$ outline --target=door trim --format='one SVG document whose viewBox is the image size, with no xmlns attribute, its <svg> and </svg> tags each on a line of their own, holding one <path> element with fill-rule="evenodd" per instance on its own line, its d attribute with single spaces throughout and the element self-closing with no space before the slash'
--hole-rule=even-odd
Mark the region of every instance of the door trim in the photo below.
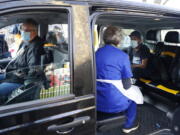
<svg viewBox="0 0 180 135">
<path fill-rule="evenodd" d="M 51 116 L 41 119 L 31 122 L 24 123 L 19 125 L 14 126 L 3 129 L 0 130 L 0 134 L 3 133 L 4 133 L 15 130 L 28 127 L 33 126 L 38 126 L 40 124 L 45 124 L 45 123 L 60 119 L 75 115 L 88 111 L 96 109 L 95 108 L 95 106 L 90 106 L 92 107 L 82 108 L 84 109 L 79 109 L 72 111 L 64 113 L 63 113 L 56 115 Z"/>
<path fill-rule="evenodd" d="M 79 102 L 87 100 L 93 99 L 96 97 L 92 94 L 88 94 L 90 95 L 81 96 L 76 98 L 75 97 L 72 93 L 71 95 L 63 96 L 61 98 L 57 97 L 58 99 L 55 103 L 54 100 L 51 102 L 52 99 L 55 99 L 53 98 L 49 98 L 45 101 L 47 102 L 40 100 L 30 102 L 34 104 L 29 105 L 29 103 L 22 103 L 18 104 L 18 109 L 17 107 L 13 105 L 14 107 L 13 109 L 11 106 L 7 106 L 7 109 L 6 109 L 2 107 L 2 109 L 0 111 L 0 118 L 6 117 L 19 114 L 35 111 L 39 111 L 45 109 L 53 108 L 58 106 L 70 104 Z"/>
</svg>

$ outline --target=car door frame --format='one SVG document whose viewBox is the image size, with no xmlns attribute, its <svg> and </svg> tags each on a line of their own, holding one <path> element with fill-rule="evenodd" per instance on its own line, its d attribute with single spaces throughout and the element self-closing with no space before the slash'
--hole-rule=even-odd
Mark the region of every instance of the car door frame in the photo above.
<svg viewBox="0 0 180 135">
<path fill-rule="evenodd" d="M 18 118 L 21 114 L 28 113 L 34 114 L 31 112 L 35 111 L 39 111 L 45 109 L 52 108 L 56 106 L 62 106 L 64 105 L 76 103 L 76 109 L 66 113 L 65 112 L 63 113 L 47 117 L 43 119 L 43 118 L 39 121 L 44 122 L 49 121 L 53 119 L 53 118 L 58 119 L 66 117 L 70 115 L 76 115 L 83 112 L 91 110 L 92 112 L 91 114 L 93 118 L 91 120 L 91 125 L 93 125 L 95 131 L 95 102 L 94 87 L 94 83 L 90 83 L 92 84 L 88 85 L 92 87 L 91 91 L 90 89 L 86 91 L 86 90 L 80 88 L 78 83 L 74 84 L 74 81 L 78 79 L 80 75 L 78 75 L 82 69 L 81 67 L 81 69 L 77 71 L 77 67 L 81 64 L 81 59 L 79 59 L 77 54 L 76 58 L 80 60 L 71 61 L 73 62 L 71 69 L 71 77 L 73 81 L 71 85 L 72 90 L 70 90 L 74 92 L 74 94 L 63 96 L 61 98 L 57 97 L 42 100 L 30 101 L 32 102 L 19 103 L 17 108 L 17 104 L 0 107 L 0 121 L 4 118 L 12 117 L 12 119 L 14 119 Z M 25 7 L 13 7 L 7 10 L 0 11 L 0 15 L 2 15 L 6 13 L 10 13 L 15 11 L 26 10 L 29 8 L 30 10 L 41 9 L 53 9 L 66 8 L 66 9 L 71 5 L 66 5 L 63 7 L 57 6 L 41 5 L 43 6 Z M 70 44 L 70 51 L 73 52 L 70 56 L 71 60 L 74 60 L 74 53 L 76 53 L 74 50 L 74 39 L 78 38 L 74 38 L 74 28 L 72 27 L 77 27 L 77 24 L 73 26 L 71 24 L 75 24 L 72 19 L 75 15 L 77 17 L 76 13 L 71 12 L 73 11 L 72 7 L 69 7 L 70 17 L 69 33 Z M 29 126 L 33 126 L 28 123 L 23 123 L 9 127 L 1 129 L 0 130 L 0 134 L 3 133 L 7 133 L 16 130 L 27 128 Z M 92 66 L 94 61 L 90 61 L 91 65 L 87 64 L 88 69 L 87 67 L 86 71 L 91 73 L 89 73 L 92 77 L 94 76 L 93 72 L 88 70 L 93 70 Z M 32 124 L 37 124 L 38 120 L 36 119 Z M 89 56 L 85 56 L 87 61 L 87 59 L 91 59 L 89 54 Z M 73 63 L 77 61 L 78 61 L 75 66 Z M 90 81 L 87 78 L 87 80 L 85 78 L 86 82 Z M 75 11 L 76 10 L 81 7 L 76 7 Z M 89 38 L 89 45 L 91 41 L 89 36 Z M 92 104 L 88 105 L 90 101 L 91 103 Z M 92 132 L 96 133 L 92 130 L 91 135 L 92 135 Z M 88 46 L 89 49 L 92 46 Z M 80 94 L 78 90 L 82 92 Z M 82 48 L 81 52 L 84 49 Z M 82 20 L 83 16 L 81 16 Z M 83 62 L 85 61 L 84 59 Z M 84 133 L 85 135 L 85 130 Z"/>
</svg>

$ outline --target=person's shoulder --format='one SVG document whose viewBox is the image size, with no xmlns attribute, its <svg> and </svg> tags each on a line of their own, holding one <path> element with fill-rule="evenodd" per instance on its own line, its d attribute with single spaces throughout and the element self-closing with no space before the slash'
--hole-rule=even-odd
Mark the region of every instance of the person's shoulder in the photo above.
<svg viewBox="0 0 180 135">
<path fill-rule="evenodd" d="M 100 47 L 100 49 L 99 47 L 95 53 L 97 54 L 104 50 L 104 47 Z"/>
<path fill-rule="evenodd" d="M 121 50 L 122 54 L 122 55 L 125 60 L 129 59 L 129 55 L 126 53 L 122 51 Z"/>
<path fill-rule="evenodd" d="M 118 48 L 116 48 L 116 52 L 115 55 L 118 56 L 120 56 L 118 57 L 125 60 L 129 59 L 129 55 L 120 49 Z"/>
<path fill-rule="evenodd" d="M 145 44 L 141 44 L 141 48 L 145 49 L 143 48 L 148 49 L 149 49 Z"/>
<path fill-rule="evenodd" d="M 37 36 L 38 37 L 34 37 L 36 38 L 30 43 L 31 45 L 30 44 L 31 48 L 36 48 L 43 47 L 44 43 L 45 43 L 41 38 Z"/>
<path fill-rule="evenodd" d="M 100 48 L 96 51 L 96 54 L 104 52 L 107 53 L 108 50 L 108 54 L 112 54 L 118 56 L 125 57 L 129 56 L 127 54 L 118 48 L 114 46 L 110 45 L 106 45 Z"/>
<path fill-rule="evenodd" d="M 35 42 L 38 42 L 42 44 L 45 43 L 42 38 L 41 39 L 38 35 L 35 39 Z"/>
<path fill-rule="evenodd" d="M 119 54 L 123 56 L 127 55 L 125 52 L 118 48 L 116 48 L 116 50 Z"/>
<path fill-rule="evenodd" d="M 111 49 L 111 46 L 109 45 L 105 45 L 101 46 L 101 47 L 97 49 L 96 53 L 102 53 L 108 51 L 112 50 Z"/>
<path fill-rule="evenodd" d="M 141 50 L 145 50 L 149 51 L 149 49 L 146 45 L 142 44 L 141 45 Z"/>
</svg>

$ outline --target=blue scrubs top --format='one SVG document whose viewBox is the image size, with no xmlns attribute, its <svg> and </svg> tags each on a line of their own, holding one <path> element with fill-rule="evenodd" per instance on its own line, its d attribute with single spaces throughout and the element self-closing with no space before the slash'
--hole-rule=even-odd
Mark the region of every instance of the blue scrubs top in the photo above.
<svg viewBox="0 0 180 135">
<path fill-rule="evenodd" d="M 96 53 L 96 65 L 97 75 L 97 79 L 112 80 L 120 80 L 130 78 L 132 77 L 132 74 L 130 65 L 129 56 L 125 53 L 119 49 L 114 46 L 110 45 L 105 45 L 105 46 L 99 49 L 98 50 Z M 97 80 L 97 110 L 102 112 L 111 113 L 116 113 L 121 112 L 127 109 L 129 105 L 130 102 L 128 98 L 123 95 L 115 86 L 109 83 L 99 82 Z"/>
</svg>

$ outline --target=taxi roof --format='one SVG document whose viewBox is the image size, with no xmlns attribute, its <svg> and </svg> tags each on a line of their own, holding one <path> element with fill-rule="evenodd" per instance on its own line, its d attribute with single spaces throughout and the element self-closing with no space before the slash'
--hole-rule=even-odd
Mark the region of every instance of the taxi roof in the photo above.
<svg viewBox="0 0 180 135">
<path fill-rule="evenodd" d="M 0 0 L 0 11 L 2 11 L 5 9 L 12 9 L 18 7 L 32 7 L 33 5 L 37 5 L 41 6 L 46 5 L 44 6 L 57 5 L 64 5 L 79 4 L 84 5 L 82 4 L 89 5 L 90 9 L 90 12 L 99 11 L 103 11 L 109 9 L 115 11 L 128 11 L 144 13 L 155 14 L 161 16 L 167 16 L 174 17 L 179 20 L 180 14 L 180 9 L 174 9 L 163 6 L 162 6 L 155 4 L 149 4 L 141 2 L 137 2 L 126 0 Z"/>
<path fill-rule="evenodd" d="M 156 13 L 165 14 L 177 15 L 180 16 L 180 9 L 169 8 L 169 7 L 159 5 L 155 4 L 151 4 L 140 2 L 131 1 L 127 0 L 1 0 L 0 3 L 0 9 L 2 9 L 8 6 L 9 7 L 13 7 L 22 5 L 31 6 L 29 5 L 40 4 L 45 5 L 47 4 L 58 5 L 58 2 L 62 2 L 68 4 L 68 3 L 71 4 L 77 3 L 84 4 L 82 3 L 90 5 L 92 7 L 112 7 L 120 9 L 133 10 L 143 11 Z"/>
</svg>

